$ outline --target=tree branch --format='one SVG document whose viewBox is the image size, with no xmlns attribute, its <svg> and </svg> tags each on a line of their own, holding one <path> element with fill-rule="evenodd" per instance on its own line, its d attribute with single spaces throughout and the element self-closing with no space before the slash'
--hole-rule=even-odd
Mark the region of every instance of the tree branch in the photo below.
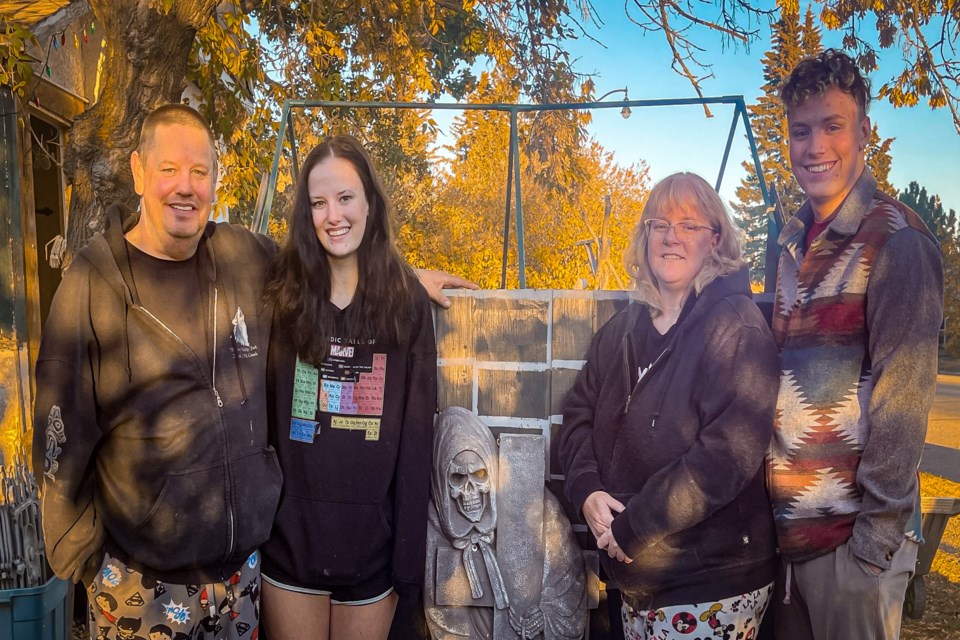
<svg viewBox="0 0 960 640">
<path fill-rule="evenodd" d="M 944 104 L 951 113 L 956 130 L 960 135 L 960 112 L 958 112 L 958 103 L 960 99 L 947 86 L 948 82 L 957 88 L 958 79 L 956 74 L 941 74 L 941 67 L 945 67 L 949 70 L 951 66 L 956 64 L 946 60 L 939 65 L 934 62 L 931 48 L 928 43 L 916 18 L 912 14 L 905 17 L 919 44 L 919 48 L 916 42 L 911 42 L 912 46 L 926 52 L 927 56 L 928 72 L 932 74 L 936 79 L 940 94 L 942 95 Z M 905 37 L 911 40 L 909 36 L 905 32 Z M 918 58 L 920 53 L 918 49 Z"/>
<path fill-rule="evenodd" d="M 687 2 L 685 6 L 676 0 L 625 0 L 624 9 L 627 18 L 645 32 L 661 31 L 671 52 L 672 58 L 671 68 L 679 75 L 687 79 L 699 97 L 704 97 L 701 85 L 702 80 L 713 77 L 712 65 L 699 60 L 696 54 L 705 52 L 703 48 L 695 44 L 687 34 L 691 28 L 700 28 L 717 32 L 724 38 L 728 38 L 736 44 L 747 44 L 759 37 L 759 30 L 748 28 L 753 17 L 769 17 L 773 15 L 772 11 L 755 8 L 748 0 L 712 0 L 720 8 L 720 16 L 713 20 L 698 17 Z M 735 14 L 740 10 L 748 14 L 747 26 L 740 26 Z M 644 17 L 639 19 L 631 14 L 631 3 Z M 706 73 L 700 77 L 693 71 L 694 66 Z M 708 118 L 712 116 L 708 105 L 702 105 Z M 675 19 L 681 21 L 680 27 L 673 24 Z"/>
<path fill-rule="evenodd" d="M 85 15 L 90 12 L 88 0 L 75 0 L 59 11 L 36 23 L 31 29 L 38 41 L 44 46 L 51 36 L 60 32 L 62 29 L 61 25 L 67 24 L 71 24 Z"/>
</svg>

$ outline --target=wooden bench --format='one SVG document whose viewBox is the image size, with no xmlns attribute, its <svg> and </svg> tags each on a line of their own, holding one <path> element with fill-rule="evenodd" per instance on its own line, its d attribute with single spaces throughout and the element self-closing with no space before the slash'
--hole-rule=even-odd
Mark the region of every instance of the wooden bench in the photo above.
<svg viewBox="0 0 960 640">
<path fill-rule="evenodd" d="M 960 498 L 952 497 L 922 497 L 921 502 L 923 543 L 919 549 L 915 574 L 908 586 L 904 602 L 904 613 L 910 617 L 920 619 L 924 612 L 926 601 L 925 575 L 929 573 L 934 558 L 940 545 L 941 539 L 949 518 L 960 513 Z"/>
</svg>

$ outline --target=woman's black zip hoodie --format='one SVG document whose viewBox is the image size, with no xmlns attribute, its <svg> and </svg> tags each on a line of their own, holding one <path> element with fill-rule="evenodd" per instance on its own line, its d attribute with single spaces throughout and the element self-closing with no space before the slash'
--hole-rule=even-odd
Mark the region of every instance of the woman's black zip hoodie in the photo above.
<svg viewBox="0 0 960 640">
<path fill-rule="evenodd" d="M 593 491 L 606 491 L 627 506 L 612 522 L 613 537 L 633 562 L 626 565 L 601 554 L 605 571 L 632 603 L 646 609 L 729 597 L 762 587 L 773 580 L 775 565 L 775 534 L 761 466 L 772 434 L 779 377 L 778 355 L 771 333 L 752 299 L 745 270 L 715 280 L 702 291 L 659 356 L 647 359 L 655 364 L 638 380 L 638 346 L 653 327 L 648 307 L 634 302 L 611 319 L 595 336 L 585 364 L 565 399 L 563 424 L 559 437 L 561 464 L 566 475 L 565 493 L 578 510 Z"/>
<path fill-rule="evenodd" d="M 120 223 L 121 209 L 111 210 L 109 227 L 79 252 L 57 291 L 43 336 L 36 371 L 34 466 L 43 484 L 42 520 L 48 560 L 56 575 L 88 583 L 98 569 L 105 551 L 155 579 L 184 585 L 226 580 L 269 535 L 282 484 L 276 455 L 267 442 L 265 376 L 271 314 L 263 303 L 263 277 L 274 243 L 234 225 L 208 223 L 197 250 L 202 277 L 209 280 L 209 306 L 205 325 L 214 345 L 212 361 L 198 355 L 139 302 L 132 281 Z"/>
</svg>

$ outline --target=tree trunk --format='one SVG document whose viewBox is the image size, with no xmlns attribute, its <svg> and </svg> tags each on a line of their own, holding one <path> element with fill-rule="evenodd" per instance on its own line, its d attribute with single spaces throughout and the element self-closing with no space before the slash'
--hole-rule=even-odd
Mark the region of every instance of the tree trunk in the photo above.
<svg viewBox="0 0 960 640">
<path fill-rule="evenodd" d="M 106 39 L 106 59 L 103 64 L 101 93 L 95 105 L 77 118 L 70 132 L 64 159 L 64 173 L 72 188 L 67 229 L 67 263 L 104 224 L 104 210 L 112 202 L 136 202 L 128 159 L 136 146 L 142 121 L 149 112 L 163 104 L 179 101 L 185 86 L 188 60 L 197 31 L 210 19 L 219 0 L 177 0 L 166 14 L 155 0 L 88 0 L 96 20 L 97 36 Z"/>
</svg>

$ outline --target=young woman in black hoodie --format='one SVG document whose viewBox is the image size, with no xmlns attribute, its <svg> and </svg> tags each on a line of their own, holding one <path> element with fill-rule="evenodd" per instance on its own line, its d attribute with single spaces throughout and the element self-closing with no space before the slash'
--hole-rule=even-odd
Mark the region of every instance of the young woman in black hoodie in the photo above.
<svg viewBox="0 0 960 640">
<path fill-rule="evenodd" d="M 436 348 L 427 295 L 393 244 L 388 200 L 369 157 L 356 138 L 340 135 L 326 139 L 307 156 L 297 183 L 287 241 L 272 266 L 268 291 L 276 310 L 269 357 L 274 390 L 270 395 L 274 442 L 284 476 L 284 489 L 271 538 L 263 548 L 263 621 L 270 639 L 307 638 L 343 640 L 354 637 L 387 638 L 398 594 L 416 597 L 423 579 L 433 420 L 436 408 Z"/>
<path fill-rule="evenodd" d="M 597 541 L 606 574 L 622 592 L 624 628 L 627 640 L 713 636 L 750 638 L 755 635 L 771 592 L 775 568 L 775 541 L 771 510 L 766 496 L 762 463 L 772 434 L 779 375 L 778 355 L 770 331 L 752 299 L 747 270 L 741 262 L 738 236 L 716 192 L 700 177 L 689 173 L 672 175 L 657 184 L 651 192 L 626 257 L 627 267 L 636 282 L 636 300 L 601 328 L 565 404 L 559 444 L 567 497 L 579 508 Z"/>
</svg>

